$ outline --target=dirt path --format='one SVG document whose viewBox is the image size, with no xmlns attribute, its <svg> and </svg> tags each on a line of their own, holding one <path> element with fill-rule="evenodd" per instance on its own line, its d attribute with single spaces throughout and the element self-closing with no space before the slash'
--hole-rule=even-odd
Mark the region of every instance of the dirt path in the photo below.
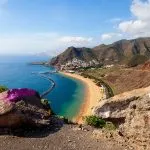
<svg viewBox="0 0 150 150">
<path fill-rule="evenodd" d="M 89 131 L 75 130 L 77 127 L 70 125 L 64 125 L 60 130 L 54 133 L 55 132 L 51 132 L 46 134 L 46 136 L 44 132 L 41 136 L 35 134 L 35 136 L 31 135 L 33 136 L 28 135 L 28 137 L 24 138 L 23 137 L 5 136 L 0 136 L 0 150 L 125 150 L 125 148 L 114 143 L 112 142 L 114 141 L 103 141 L 95 139 L 92 135 L 92 130 Z"/>
<path fill-rule="evenodd" d="M 144 72 L 149 72 L 150 74 L 150 70 L 138 69 L 127 68 L 125 69 L 120 69 L 126 71 L 131 71 Z"/>
</svg>

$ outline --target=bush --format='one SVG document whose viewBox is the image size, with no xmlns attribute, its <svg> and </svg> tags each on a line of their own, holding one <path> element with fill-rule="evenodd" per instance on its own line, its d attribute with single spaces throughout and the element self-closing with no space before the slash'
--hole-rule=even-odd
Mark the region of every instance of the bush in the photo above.
<svg viewBox="0 0 150 150">
<path fill-rule="evenodd" d="M 50 105 L 49 101 L 47 100 L 49 99 L 41 99 L 41 103 L 46 106 Z"/>
<path fill-rule="evenodd" d="M 47 99 L 41 99 L 41 102 L 43 106 L 43 108 L 47 110 L 50 115 L 55 115 L 55 114 L 52 109 L 50 105 L 50 101 Z"/>
<path fill-rule="evenodd" d="M 73 122 L 67 118 L 63 116 L 59 116 L 59 114 L 57 117 L 62 120 L 63 120 L 65 124 L 73 124 Z"/>
<path fill-rule="evenodd" d="M 84 118 L 87 124 L 91 126 L 98 127 L 96 128 L 101 128 L 105 127 L 106 123 L 106 121 L 96 116 L 87 116 Z"/>
<path fill-rule="evenodd" d="M 1 93 L 8 90 L 8 88 L 4 86 L 0 86 L 0 93 Z"/>
<path fill-rule="evenodd" d="M 128 63 L 128 67 L 136 67 L 136 66 L 141 64 L 147 61 L 148 59 L 146 56 L 142 55 L 135 55 L 135 57 L 134 55 Z"/>
<path fill-rule="evenodd" d="M 116 126 L 111 122 L 106 122 L 105 128 L 108 130 L 116 130 Z"/>
</svg>

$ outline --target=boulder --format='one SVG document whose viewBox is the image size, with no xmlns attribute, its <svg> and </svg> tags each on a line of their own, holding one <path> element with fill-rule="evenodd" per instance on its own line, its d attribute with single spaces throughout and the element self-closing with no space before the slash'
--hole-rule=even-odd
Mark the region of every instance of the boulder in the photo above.
<svg viewBox="0 0 150 150">
<path fill-rule="evenodd" d="M 93 113 L 98 116 L 104 119 L 114 122 L 118 127 L 120 135 L 126 138 L 134 148 L 139 149 L 150 149 L 150 87 L 146 87 L 148 88 L 144 88 L 135 90 L 118 95 L 100 102 L 98 106 L 94 108 Z"/>
<path fill-rule="evenodd" d="M 49 108 L 51 107 L 45 107 L 42 103 L 39 95 L 36 91 L 29 89 L 14 89 L 1 93 L 0 94 L 0 127 L 7 128 L 15 128 L 19 127 L 24 124 L 31 126 L 35 126 L 48 125 L 49 123 L 50 110 Z"/>
</svg>

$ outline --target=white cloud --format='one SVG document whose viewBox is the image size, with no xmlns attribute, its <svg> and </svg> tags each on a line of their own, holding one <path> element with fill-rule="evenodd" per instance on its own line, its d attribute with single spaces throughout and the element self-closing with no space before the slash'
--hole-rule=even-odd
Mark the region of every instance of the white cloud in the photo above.
<svg viewBox="0 0 150 150">
<path fill-rule="evenodd" d="M 148 21 L 146 20 L 150 19 L 150 0 L 144 0 L 146 1 L 138 0 L 133 0 L 131 7 L 132 8 L 130 8 L 133 15 L 138 18 L 138 19 Z"/>
<path fill-rule="evenodd" d="M 133 37 L 146 36 L 150 36 L 150 0 L 143 1 L 141 0 L 133 0 L 131 5 L 130 10 L 134 19 L 126 21 L 122 21 L 118 26 L 119 29 L 123 32 L 129 34 L 129 36 Z"/>
<path fill-rule="evenodd" d="M 107 40 L 112 38 L 113 37 L 109 34 L 102 34 L 101 39 L 102 41 Z"/>
<path fill-rule="evenodd" d="M 94 38 L 88 37 L 90 38 L 82 37 L 69 36 L 65 36 L 61 38 L 60 37 L 60 41 L 66 43 L 79 43 L 79 42 L 84 44 L 85 43 L 91 42 L 93 39 Z"/>
<path fill-rule="evenodd" d="M 142 20 L 134 20 L 136 21 L 130 20 L 131 21 L 126 21 L 119 24 L 119 28 L 124 32 L 127 32 L 135 34 L 133 33 L 137 34 L 135 33 L 142 31 L 140 30 L 144 30 L 147 26 L 148 25 L 147 22 L 143 22 Z"/>
<path fill-rule="evenodd" d="M 31 33 L 29 34 L 22 34 L 16 35 L 18 34 L 12 35 L 0 35 L 0 54 L 5 54 L 3 53 L 12 54 L 16 53 L 20 54 L 35 53 L 46 51 L 48 51 L 52 54 L 49 55 L 55 55 L 61 52 L 69 46 L 80 46 L 78 47 L 85 46 L 92 46 L 94 45 L 92 39 L 93 38 L 88 38 L 80 36 L 79 37 L 71 36 L 63 36 L 56 33 Z"/>
<path fill-rule="evenodd" d="M 105 41 L 109 40 L 113 41 L 112 40 L 120 39 L 123 35 L 120 33 L 104 33 L 106 34 L 102 34 L 101 37 L 101 41 Z"/>
</svg>

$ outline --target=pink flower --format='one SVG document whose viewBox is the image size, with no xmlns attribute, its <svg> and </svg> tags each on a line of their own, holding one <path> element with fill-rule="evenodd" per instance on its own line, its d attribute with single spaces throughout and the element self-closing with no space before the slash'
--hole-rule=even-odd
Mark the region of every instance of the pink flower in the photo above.
<svg viewBox="0 0 150 150">
<path fill-rule="evenodd" d="M 24 88 L 22 89 L 12 89 L 7 92 L 8 96 L 7 94 L 7 99 L 11 102 L 15 102 L 19 101 L 24 98 L 24 97 L 37 95 L 37 92 L 31 89 Z"/>
</svg>

